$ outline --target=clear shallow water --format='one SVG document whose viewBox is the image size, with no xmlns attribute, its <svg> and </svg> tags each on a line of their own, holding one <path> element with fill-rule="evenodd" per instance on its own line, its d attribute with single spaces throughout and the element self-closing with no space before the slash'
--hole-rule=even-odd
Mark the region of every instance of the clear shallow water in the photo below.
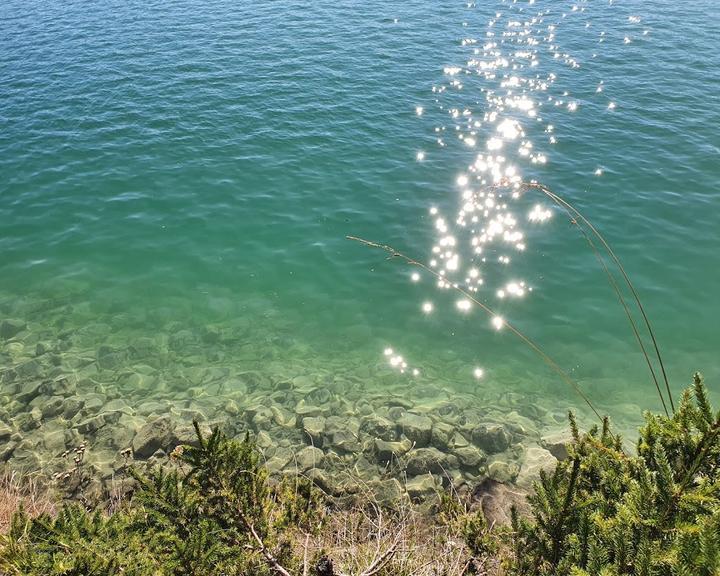
<svg viewBox="0 0 720 576">
<path fill-rule="evenodd" d="M 536 355 L 505 330 L 497 331 L 477 306 L 465 314 L 455 306 L 459 295 L 438 289 L 427 274 L 414 284 L 409 267 L 344 238 L 348 233 L 389 244 L 426 263 L 433 258 L 432 247 L 444 234 L 456 237 L 462 272 L 477 264 L 485 281 L 476 296 L 529 336 L 573 376 L 599 408 L 626 422 L 642 408 L 656 408 L 652 385 L 621 310 L 589 248 L 565 216 L 528 194 L 508 206 L 523 233 L 524 251 L 488 246 L 488 261 L 471 263 L 467 233 L 455 223 L 464 187 L 457 182 L 481 154 L 501 154 L 525 181 L 534 177 L 575 204 L 604 233 L 630 273 L 654 325 L 674 388 L 683 388 L 695 368 L 704 371 L 712 387 L 720 375 L 716 359 L 720 288 L 717 184 L 720 173 L 720 58 L 715 47 L 720 11 L 715 2 L 696 2 L 690 7 L 668 2 L 454 2 L 354 3 L 188 2 L 102 3 L 90 9 L 84 3 L 5 2 L 0 10 L 0 315 L 29 321 L 26 349 L 4 347 L 5 364 L 30 358 L 36 342 L 72 334 L 68 356 L 90 357 L 104 344 L 121 350 L 142 337 L 243 326 L 243 338 L 213 354 L 175 347 L 187 367 L 216 366 L 233 373 L 255 368 L 284 376 L 346 374 L 370 392 L 396 384 L 421 397 L 426 384 L 438 382 L 452 390 L 537 395 L 563 405 L 581 402 Z M 499 298 L 496 292 L 515 280 L 533 288 L 521 298 Z M 489 90 L 502 99 L 525 94 L 534 106 L 514 108 L 488 97 Z M 527 215 L 538 202 L 553 215 L 547 222 L 528 222 Z M 496 131 L 504 117 L 518 120 L 525 135 Z M 169 369 L 164 377 L 176 392 L 186 385 L 182 375 Z M 448 220 L 450 232 L 438 235 L 433 206 Z M 398 352 L 409 365 L 404 375 L 388 364 Z M 503 149 L 487 150 L 490 139 L 501 137 Z M 78 361 L 65 359 L 62 368 L 81 371 Z M 517 151 L 523 141 L 533 144 L 526 157 Z M 434 304 L 431 315 L 421 312 L 424 301 Z M 497 57 L 508 63 L 482 69 Z"/>
</svg>

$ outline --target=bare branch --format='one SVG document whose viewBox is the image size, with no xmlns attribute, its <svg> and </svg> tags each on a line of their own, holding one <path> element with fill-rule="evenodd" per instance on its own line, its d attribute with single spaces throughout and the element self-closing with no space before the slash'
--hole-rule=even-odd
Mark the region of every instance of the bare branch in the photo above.
<svg viewBox="0 0 720 576">
<path fill-rule="evenodd" d="M 382 568 L 394 555 L 397 550 L 401 537 L 399 533 L 392 545 L 382 554 L 374 559 L 370 566 L 363 571 L 360 576 L 372 576 L 378 573 Z"/>
<path fill-rule="evenodd" d="M 265 545 L 252 524 L 244 520 L 248 528 L 258 545 L 260 551 L 270 568 L 282 576 L 292 576 L 278 561 Z"/>
<path fill-rule="evenodd" d="M 303 576 L 308 576 L 309 571 L 308 556 L 308 548 L 310 535 L 306 533 L 305 536 L 304 546 L 303 563 Z"/>
</svg>

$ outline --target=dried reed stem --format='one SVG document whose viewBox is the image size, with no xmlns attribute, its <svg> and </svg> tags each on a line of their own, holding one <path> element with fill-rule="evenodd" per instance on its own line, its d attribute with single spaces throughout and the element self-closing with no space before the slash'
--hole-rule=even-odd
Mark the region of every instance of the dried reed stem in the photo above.
<svg viewBox="0 0 720 576">
<path fill-rule="evenodd" d="M 589 407 L 602 423 L 603 419 L 585 393 L 580 389 L 578 385 L 560 366 L 531 339 L 509 322 L 504 321 L 504 325 L 516 336 L 520 339 L 545 361 L 566 383 L 570 385 Z M 439 280 L 444 279 L 441 275 L 424 264 L 407 256 L 390 246 L 353 236 L 347 236 L 346 238 L 371 247 L 382 249 L 390 254 L 389 259 L 398 258 L 410 265 L 419 267 Z M 496 316 L 495 312 L 485 304 L 480 301 L 467 291 L 457 285 L 451 287 L 476 304 L 492 317 Z"/>
<path fill-rule="evenodd" d="M 593 237 L 598 240 L 621 274 L 637 305 L 651 340 L 661 370 L 665 388 L 673 414 L 676 411 L 666 371 L 655 335 L 638 293 L 619 259 L 606 240 L 593 224 L 578 210 L 571 204 L 545 186 L 536 182 L 522 182 L 521 187 L 526 190 L 538 190 L 563 209 L 581 232 L 601 265 L 622 307 L 651 374 L 652 379 L 666 415 L 670 414 L 654 368 L 637 325 L 619 286 L 607 265 L 605 259 L 585 227 L 589 230 Z M 541 357 L 566 383 L 570 384 L 601 421 L 602 418 L 587 397 L 572 378 L 532 340 L 521 332 L 511 324 L 505 321 L 506 326 Z M 411 265 L 420 267 L 438 279 L 443 279 L 439 274 L 420 262 L 403 254 L 390 246 L 348 235 L 347 238 L 369 246 L 382 249 L 390 253 L 389 259 L 399 258 Z M 490 315 L 495 316 L 494 312 L 487 306 L 479 301 L 465 290 L 457 286 L 453 286 L 454 289 L 479 306 Z M 502 181 L 495 188 L 509 186 L 510 182 Z"/>
<path fill-rule="evenodd" d="M 676 411 L 666 371 L 655 335 L 647 315 L 637 292 L 620 260 L 602 235 L 592 223 L 578 210 L 571 204 L 545 186 L 535 182 L 521 184 L 526 189 L 537 189 L 566 211 L 570 217 L 572 222 L 576 224 L 578 220 L 584 224 L 600 242 L 620 272 L 626 284 L 631 292 L 640 312 L 652 342 L 658 362 L 660 366 L 665 387 L 668 396 L 672 411 Z M 600 260 L 607 275 L 610 280 L 630 322 L 649 368 L 667 415 L 667 408 L 650 360 L 631 314 L 612 275 L 605 265 L 602 257 L 583 228 L 578 226 Z"/>
</svg>

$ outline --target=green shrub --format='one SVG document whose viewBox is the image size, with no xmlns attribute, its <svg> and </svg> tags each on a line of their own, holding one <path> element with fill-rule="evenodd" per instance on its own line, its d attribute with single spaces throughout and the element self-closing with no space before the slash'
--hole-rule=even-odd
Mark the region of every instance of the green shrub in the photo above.
<svg viewBox="0 0 720 576">
<path fill-rule="evenodd" d="M 712 412 L 702 378 L 696 373 L 693 388 L 685 393 L 678 411 L 670 417 L 647 414 L 645 426 L 641 427 L 636 456 L 625 453 L 619 438 L 611 433 L 607 419 L 601 431 L 596 428 L 581 437 L 571 414 L 571 425 L 574 437 L 568 459 L 558 464 L 553 474 L 543 474 L 529 499 L 532 510 L 532 520 L 520 519 L 514 514 L 511 574 L 541 576 L 610 576 L 624 574 L 643 576 L 716 576 L 720 574 L 720 414 Z"/>
<path fill-rule="evenodd" d="M 310 533 L 322 523 L 322 508 L 309 484 L 299 481 L 271 488 L 265 470 L 253 445 L 247 438 L 242 442 L 230 440 L 217 429 L 205 439 L 195 423 L 199 445 L 184 447 L 177 456 L 180 464 L 170 471 L 159 468 L 147 475 L 131 471 L 139 486 L 132 502 L 111 515 L 88 511 L 76 503 L 66 504 L 55 518 L 45 514 L 33 520 L 21 511 L 14 517 L 10 533 L 0 541 L 0 573 L 36 575 L 177 574 L 277 574 L 276 566 L 294 568 L 297 564 L 288 541 L 298 531 Z"/>
</svg>

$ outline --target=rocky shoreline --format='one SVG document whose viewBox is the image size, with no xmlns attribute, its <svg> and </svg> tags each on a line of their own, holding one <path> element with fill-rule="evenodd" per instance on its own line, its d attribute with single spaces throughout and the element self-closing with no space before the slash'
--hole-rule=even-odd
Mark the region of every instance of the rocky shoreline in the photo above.
<svg viewBox="0 0 720 576">
<path fill-rule="evenodd" d="M 272 474 L 305 474 L 330 494 L 352 493 L 369 487 L 382 502 L 404 493 L 419 500 L 451 484 L 457 491 L 471 491 L 487 481 L 528 489 L 540 469 L 553 467 L 558 458 L 563 458 L 567 432 L 567 407 L 551 400 L 488 388 L 481 393 L 462 392 L 439 384 L 402 378 L 385 366 L 365 367 L 365 374 L 327 369 L 310 373 L 302 366 L 279 367 L 272 359 L 262 360 L 269 368 L 242 370 L 238 352 L 247 333 L 231 326 L 205 326 L 193 331 L 177 326 L 156 337 L 137 337 L 129 344 L 113 342 L 108 326 L 93 323 L 77 330 L 40 332 L 21 320 L 0 320 L 0 461 L 17 470 L 38 471 L 59 477 L 72 465 L 66 453 L 83 444 L 85 471 L 105 485 L 123 473 L 129 450 L 136 461 L 162 462 L 179 445 L 194 440 L 193 419 L 206 428 L 218 424 L 231 436 L 253 436 Z M 381 382 L 381 386 L 367 387 L 367 381 Z"/>
</svg>

